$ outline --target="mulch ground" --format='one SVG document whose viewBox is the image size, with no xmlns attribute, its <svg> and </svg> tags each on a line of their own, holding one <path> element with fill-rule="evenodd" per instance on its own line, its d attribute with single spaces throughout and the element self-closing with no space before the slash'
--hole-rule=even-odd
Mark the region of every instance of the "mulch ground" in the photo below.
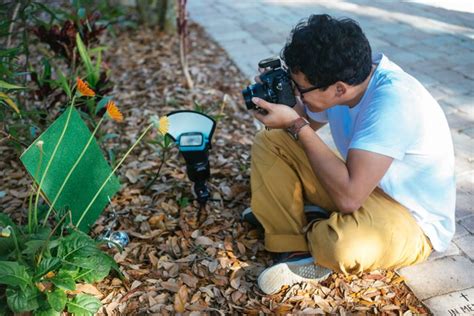
<svg viewBox="0 0 474 316">
<path fill-rule="evenodd" d="M 108 38 L 107 62 L 115 85 L 112 94 L 125 115 L 125 121 L 121 125 L 106 123 L 107 131 L 121 135 L 104 145 L 123 153 L 138 136 L 152 114 L 163 115 L 176 109 L 194 109 L 196 104 L 209 114 L 220 118 L 214 137 L 210 159 L 212 176 L 209 182 L 212 199 L 204 211 L 198 214 L 198 203 L 193 201 L 191 184 L 186 175 L 184 161 L 173 148 L 171 156 L 165 163 L 155 184 L 145 191 L 144 186 L 154 175 L 161 162 L 158 146 L 149 141 L 157 136 L 153 133 L 132 152 L 118 173 L 123 187 L 99 219 L 91 234 L 99 235 L 112 224 L 114 211 L 119 216 L 113 230 L 123 230 L 129 234 L 131 241 L 121 254 L 117 249 L 106 250 L 116 259 L 125 276 L 123 280 L 112 274 L 101 283 L 82 287 L 83 291 L 97 295 L 104 303 L 99 315 L 192 314 L 266 314 L 309 313 L 408 315 L 429 313 L 404 284 L 403 278 L 391 271 L 375 271 L 361 275 L 346 276 L 334 273 L 325 281 L 319 284 L 299 284 L 284 289 L 275 295 L 265 296 L 257 287 L 256 280 L 260 272 L 272 263 L 272 257 L 264 250 L 262 232 L 239 220 L 240 213 L 250 204 L 250 150 L 253 138 L 257 130 L 252 117 L 244 108 L 240 91 L 248 83 L 223 50 L 210 39 L 198 25 L 192 25 L 190 31 L 190 52 L 188 57 L 191 73 L 196 85 L 193 91 L 186 89 L 180 65 L 177 39 L 150 29 L 123 31 L 115 38 Z M 0 206 L 19 221 L 27 207 L 28 186 L 31 181 L 18 159 L 18 154 L 9 147 L 0 143 L 1 160 L 0 167 Z"/>
</svg>

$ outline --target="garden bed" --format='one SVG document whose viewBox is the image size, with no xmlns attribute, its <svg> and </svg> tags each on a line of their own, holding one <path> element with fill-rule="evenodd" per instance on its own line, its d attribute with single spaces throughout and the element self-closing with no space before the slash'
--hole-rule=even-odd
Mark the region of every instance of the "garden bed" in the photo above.
<svg viewBox="0 0 474 316">
<path fill-rule="evenodd" d="M 210 154 L 211 176 L 209 183 L 212 199 L 205 210 L 198 214 L 198 203 L 192 200 L 191 184 L 186 175 L 184 162 L 176 149 L 171 150 L 171 157 L 166 160 L 155 183 L 145 190 L 146 184 L 154 177 L 161 163 L 160 152 L 151 140 L 157 136 L 152 134 L 133 151 L 119 171 L 122 188 L 93 228 L 92 235 L 99 236 L 113 221 L 113 214 L 117 214 L 118 220 L 113 229 L 128 232 L 131 242 L 121 253 L 115 249 L 106 249 L 118 263 L 124 275 L 123 281 L 114 273 L 95 286 L 84 286 L 80 290 L 96 295 L 104 302 L 99 314 L 111 315 L 172 314 L 179 312 L 191 313 L 228 314 L 288 313 L 302 311 L 310 313 L 378 313 L 398 315 L 429 313 L 403 283 L 403 278 L 390 271 L 377 271 L 359 276 L 346 276 L 335 274 L 320 284 L 301 284 L 290 287 L 273 296 L 264 296 L 257 287 L 256 280 L 260 272 L 272 262 L 269 254 L 264 251 L 262 232 L 239 220 L 239 215 L 250 203 L 250 152 L 253 136 L 257 131 L 251 115 L 244 109 L 240 91 L 248 83 L 223 50 L 211 40 L 197 24 L 190 27 L 188 63 L 195 86 L 192 91 L 188 90 L 180 67 L 178 38 L 145 28 L 120 32 L 116 38 L 108 38 L 109 49 L 106 58 L 114 84 L 113 95 L 125 118 L 123 123 L 106 125 L 108 132 L 123 136 L 109 140 L 106 146 L 122 153 L 134 142 L 152 114 L 164 115 L 174 110 L 198 108 L 219 119 Z M 2 158 L 0 162 L 0 202 L 4 211 L 18 221 L 25 217 L 17 210 L 26 208 L 31 181 L 12 148 L 0 143 Z"/>
</svg>

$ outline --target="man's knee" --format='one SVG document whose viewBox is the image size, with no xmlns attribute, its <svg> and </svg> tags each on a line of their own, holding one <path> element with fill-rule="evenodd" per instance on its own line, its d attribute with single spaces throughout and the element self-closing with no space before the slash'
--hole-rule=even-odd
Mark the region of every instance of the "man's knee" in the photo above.
<svg viewBox="0 0 474 316">
<path fill-rule="evenodd" d="M 342 226 L 334 227 L 329 219 L 316 224 L 307 236 L 312 253 L 318 263 L 337 271 L 350 274 L 357 273 L 378 268 L 377 264 L 380 264 L 380 259 L 383 255 L 384 251 L 384 243 L 377 234 L 373 232 L 354 229 L 350 226 L 346 229 Z"/>
</svg>

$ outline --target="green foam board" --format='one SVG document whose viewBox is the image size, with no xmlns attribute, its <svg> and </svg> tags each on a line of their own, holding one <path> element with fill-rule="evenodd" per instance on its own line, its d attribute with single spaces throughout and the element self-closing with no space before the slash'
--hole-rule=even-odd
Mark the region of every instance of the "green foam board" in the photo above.
<svg viewBox="0 0 474 316">
<path fill-rule="evenodd" d="M 112 170 L 105 159 L 100 148 L 94 138 L 74 171 L 71 175 L 61 193 L 54 207 L 56 210 L 63 209 L 71 209 L 73 225 L 76 224 L 95 195 Z M 54 200 L 64 180 L 85 147 L 91 135 L 90 131 L 75 108 L 72 108 L 70 118 L 64 135 L 42 184 L 42 192 L 50 203 Z M 71 108 L 68 108 L 50 127 L 33 142 L 20 158 L 29 173 L 35 180 L 39 184 L 56 145 L 60 138 L 67 120 L 68 113 Z M 120 188 L 120 183 L 114 174 L 109 180 L 81 222 L 79 228 L 83 231 L 88 232 L 91 226 L 97 219 L 109 201 L 117 192 Z M 40 166 L 40 150 L 37 144 L 39 140 L 43 141 L 43 155 Z"/>
</svg>

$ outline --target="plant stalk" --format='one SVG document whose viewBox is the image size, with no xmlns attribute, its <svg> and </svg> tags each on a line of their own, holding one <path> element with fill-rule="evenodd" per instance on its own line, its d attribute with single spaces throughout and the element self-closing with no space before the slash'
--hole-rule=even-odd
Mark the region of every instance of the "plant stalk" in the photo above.
<svg viewBox="0 0 474 316">
<path fill-rule="evenodd" d="M 167 150 L 163 150 L 161 157 L 161 162 L 159 166 L 158 170 L 152 180 L 149 181 L 146 185 L 144 189 L 147 190 L 153 185 L 159 176 L 161 172 L 161 170 L 167 158 Z"/>
</svg>

